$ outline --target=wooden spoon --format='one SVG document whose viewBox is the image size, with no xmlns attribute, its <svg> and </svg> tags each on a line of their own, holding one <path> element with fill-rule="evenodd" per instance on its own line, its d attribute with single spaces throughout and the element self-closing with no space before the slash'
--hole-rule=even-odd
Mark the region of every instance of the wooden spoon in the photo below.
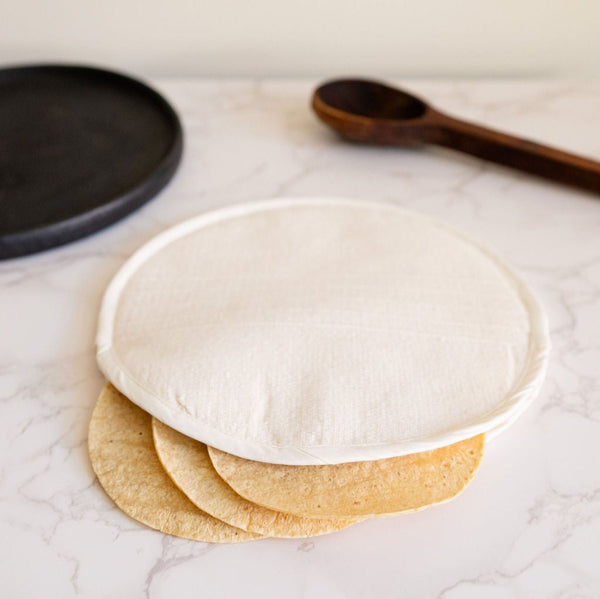
<svg viewBox="0 0 600 599">
<path fill-rule="evenodd" d="M 401 90 L 373 81 L 354 79 L 330 81 L 320 86 L 313 94 L 312 106 L 320 119 L 347 138 L 368 143 L 405 145 L 434 144 L 453 149 L 562 183 L 600 193 L 600 162 L 586 158 L 450 117 L 436 110 L 420 99 Z"/>
</svg>

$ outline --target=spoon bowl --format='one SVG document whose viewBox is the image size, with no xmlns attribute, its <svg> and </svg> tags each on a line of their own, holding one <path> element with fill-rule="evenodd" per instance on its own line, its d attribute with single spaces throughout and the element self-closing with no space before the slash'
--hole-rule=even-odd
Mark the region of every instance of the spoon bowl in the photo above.
<svg viewBox="0 0 600 599">
<path fill-rule="evenodd" d="M 350 79 L 331 82 L 323 85 L 317 90 L 316 94 L 321 101 L 321 107 L 326 106 L 344 112 L 349 115 L 355 115 L 378 119 L 406 120 L 419 118 L 424 116 L 428 108 L 427 104 L 418 98 L 403 91 L 378 82 L 374 82 L 357 79 Z"/>
<path fill-rule="evenodd" d="M 402 145 L 413 145 L 426 142 L 433 143 L 431 121 L 435 116 L 432 110 L 425 102 L 413 95 L 378 82 L 356 79 L 347 79 L 328 82 L 319 87 L 313 94 L 313 109 L 321 119 L 348 139 L 368 143 Z"/>
</svg>

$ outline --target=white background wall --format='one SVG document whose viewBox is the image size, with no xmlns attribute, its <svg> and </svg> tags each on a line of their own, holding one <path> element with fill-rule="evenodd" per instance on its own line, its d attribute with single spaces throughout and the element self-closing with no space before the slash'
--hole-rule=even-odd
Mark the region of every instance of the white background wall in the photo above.
<svg viewBox="0 0 600 599">
<path fill-rule="evenodd" d="M 195 0 L 0 0 L 0 62 L 4 64 L 29 61 L 75 61 L 102 64 L 136 72 L 142 75 L 316 75 L 361 74 L 411 76 L 534 76 L 600 77 L 600 0 Z"/>
</svg>

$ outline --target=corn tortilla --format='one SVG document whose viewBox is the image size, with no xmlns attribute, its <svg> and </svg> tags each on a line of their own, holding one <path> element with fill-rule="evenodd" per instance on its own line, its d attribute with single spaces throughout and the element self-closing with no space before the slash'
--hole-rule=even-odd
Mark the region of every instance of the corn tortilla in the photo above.
<svg viewBox="0 0 600 599">
<path fill-rule="evenodd" d="M 374 461 L 314 466 L 289 466 L 246 460 L 211 447 L 207 449 L 217 472 L 237 493 L 251 502 L 279 511 L 304 517 L 337 518 L 365 517 L 411 511 L 449 500 L 462 491 L 474 475 L 481 460 L 484 443 L 484 434 L 436 450 Z"/>
<path fill-rule="evenodd" d="M 356 519 L 339 519 L 305 518 L 279 512 L 251 503 L 238 494 L 219 476 L 211 462 L 206 445 L 182 434 L 153 418 L 153 433 L 156 452 L 164 468 L 174 482 L 197 507 L 217 518 L 244 530 L 268 536 L 291 538 L 300 538 L 321 535 L 341 530 L 355 523 Z"/>
<path fill-rule="evenodd" d="M 162 532 L 181 537 L 206 542 L 232 543 L 251 540 L 259 536 L 231 526 L 199 510 L 172 482 L 162 467 L 154 449 L 152 435 L 151 416 L 136 406 L 109 383 L 100 394 L 90 422 L 88 444 L 92 465 L 101 485 L 121 510 L 134 519 Z"/>
</svg>

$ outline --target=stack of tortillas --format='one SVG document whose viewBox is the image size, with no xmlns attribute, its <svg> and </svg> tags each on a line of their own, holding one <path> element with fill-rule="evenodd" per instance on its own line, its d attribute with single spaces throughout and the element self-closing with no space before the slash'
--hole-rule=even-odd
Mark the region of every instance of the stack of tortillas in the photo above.
<svg viewBox="0 0 600 599">
<path fill-rule="evenodd" d="M 163 233 L 140 249 L 121 269 L 108 288 L 102 306 L 98 338 L 98 363 L 109 381 L 98 400 L 90 427 L 89 444 L 92 464 L 103 487 L 123 511 L 139 521 L 167 533 L 204 541 L 235 542 L 268 536 L 304 537 L 336 531 L 366 518 L 418 510 L 451 499 L 463 490 L 476 472 L 486 442 L 518 417 L 536 394 L 542 381 L 550 345 L 545 315 L 527 287 L 496 257 L 461 235 L 427 218 L 386 204 L 330 199 L 297 199 L 242 205 L 197 217 Z"/>
</svg>

